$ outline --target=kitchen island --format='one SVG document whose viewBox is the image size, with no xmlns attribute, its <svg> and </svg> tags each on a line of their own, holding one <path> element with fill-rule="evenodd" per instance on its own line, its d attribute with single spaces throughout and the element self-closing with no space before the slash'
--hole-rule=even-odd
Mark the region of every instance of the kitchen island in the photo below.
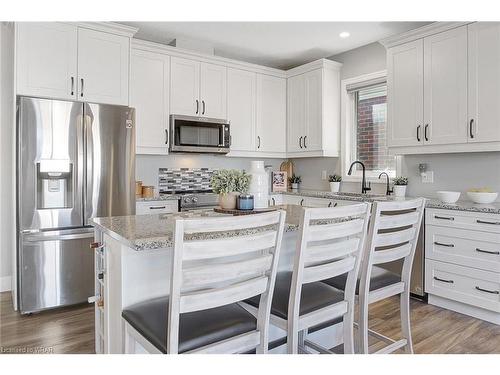
<svg viewBox="0 0 500 375">
<path fill-rule="evenodd" d="M 173 225 L 176 218 L 227 216 L 210 210 L 171 214 L 125 216 L 94 219 L 96 248 L 95 253 L 96 293 L 95 325 L 96 329 L 96 353 L 122 353 L 122 322 L 121 313 L 124 308 L 145 300 L 169 294 L 170 279 L 169 272 L 171 264 L 173 240 Z M 302 208 L 296 205 L 282 205 L 275 208 L 285 210 L 287 215 L 278 268 L 278 272 L 292 270 L 296 239 Z M 333 347 L 341 342 L 341 331 L 337 325 L 312 333 L 309 337 L 328 347 Z M 276 327 L 272 326 L 270 334 L 271 341 L 281 344 L 273 351 L 285 352 L 286 333 Z M 247 235 L 249 231 L 224 231 L 210 234 L 210 238 Z"/>
</svg>

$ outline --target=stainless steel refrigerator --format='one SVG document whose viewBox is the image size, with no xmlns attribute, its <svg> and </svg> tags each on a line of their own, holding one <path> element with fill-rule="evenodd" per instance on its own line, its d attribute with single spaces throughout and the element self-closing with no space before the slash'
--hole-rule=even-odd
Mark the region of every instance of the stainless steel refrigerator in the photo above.
<svg viewBox="0 0 500 375">
<path fill-rule="evenodd" d="M 115 216 L 135 214 L 135 148 L 134 109 L 126 107 L 23 97 L 18 97 L 17 122 L 17 170 L 18 286 L 18 302 L 22 313 L 29 313 L 45 309 L 85 302 L 94 292 L 94 270 L 93 253 L 89 247 L 93 237 L 93 232 L 89 219 L 93 217 Z"/>
</svg>

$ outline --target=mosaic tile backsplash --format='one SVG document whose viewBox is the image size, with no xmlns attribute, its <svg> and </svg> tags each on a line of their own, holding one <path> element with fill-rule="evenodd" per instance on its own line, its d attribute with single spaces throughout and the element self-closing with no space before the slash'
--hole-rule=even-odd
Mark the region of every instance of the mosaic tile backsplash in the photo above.
<svg viewBox="0 0 500 375">
<path fill-rule="evenodd" d="M 214 170 L 207 168 L 197 168 L 193 169 L 187 168 L 174 169 L 166 168 L 159 168 L 159 193 L 172 193 L 177 191 L 198 190 L 211 190 L 210 181 Z"/>
</svg>

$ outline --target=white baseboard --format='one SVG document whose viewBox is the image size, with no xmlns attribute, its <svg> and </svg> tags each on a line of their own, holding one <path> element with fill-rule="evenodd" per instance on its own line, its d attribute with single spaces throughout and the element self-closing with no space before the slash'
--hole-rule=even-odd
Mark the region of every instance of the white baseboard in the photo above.
<svg viewBox="0 0 500 375">
<path fill-rule="evenodd" d="M 5 277 L 1 277 L 0 280 L 0 292 L 4 292 L 12 290 L 11 289 L 12 284 L 11 283 L 11 276 L 7 276 Z"/>
</svg>

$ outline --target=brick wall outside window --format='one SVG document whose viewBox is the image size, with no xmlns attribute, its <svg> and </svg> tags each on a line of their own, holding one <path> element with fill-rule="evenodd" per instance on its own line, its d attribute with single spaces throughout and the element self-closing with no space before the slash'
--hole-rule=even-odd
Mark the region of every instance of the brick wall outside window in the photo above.
<svg viewBox="0 0 500 375">
<path fill-rule="evenodd" d="M 388 150 L 386 146 L 386 115 L 387 111 L 386 102 L 386 96 L 375 96 L 367 95 L 365 99 L 361 93 L 358 93 L 360 99 L 357 103 L 357 160 L 362 161 L 365 165 L 367 170 L 376 170 L 395 169 L 395 157 Z"/>
</svg>

